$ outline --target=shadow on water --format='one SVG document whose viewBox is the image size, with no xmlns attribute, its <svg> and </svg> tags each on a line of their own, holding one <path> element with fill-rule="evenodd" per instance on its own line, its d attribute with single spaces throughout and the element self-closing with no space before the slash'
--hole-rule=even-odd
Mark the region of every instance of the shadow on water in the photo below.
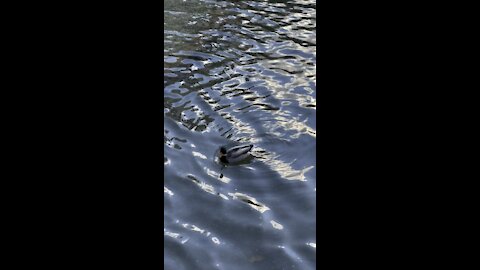
<svg viewBox="0 0 480 270">
<path fill-rule="evenodd" d="M 315 159 L 316 127 L 315 119 L 316 109 L 316 6 L 314 1 L 181 1 L 166 0 L 164 6 L 164 85 L 164 145 L 165 149 L 164 218 L 165 269 L 314 269 L 316 248 L 315 213 L 316 187 L 316 163 Z M 234 143 L 250 143 L 255 145 L 252 151 L 254 158 L 240 165 L 223 167 L 214 158 L 220 146 Z"/>
</svg>

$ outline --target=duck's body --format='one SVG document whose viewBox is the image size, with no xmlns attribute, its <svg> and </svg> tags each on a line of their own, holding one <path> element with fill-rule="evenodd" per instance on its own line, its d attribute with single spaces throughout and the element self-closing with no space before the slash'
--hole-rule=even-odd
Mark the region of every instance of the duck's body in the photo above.
<svg viewBox="0 0 480 270">
<path fill-rule="evenodd" d="M 250 156 L 250 152 L 253 147 L 253 145 L 249 144 L 251 145 L 242 145 L 228 148 L 224 147 L 220 147 L 220 161 L 225 164 L 229 164 L 241 162 Z"/>
</svg>

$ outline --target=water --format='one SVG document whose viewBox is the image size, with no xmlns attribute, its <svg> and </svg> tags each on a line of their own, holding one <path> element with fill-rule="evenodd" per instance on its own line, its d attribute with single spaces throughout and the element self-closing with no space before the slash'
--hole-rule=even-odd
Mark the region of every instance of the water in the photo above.
<svg viewBox="0 0 480 270">
<path fill-rule="evenodd" d="M 243 269 L 315 269 L 316 243 L 316 163 L 315 158 L 316 122 L 316 6 L 314 1 L 234 1 L 166 0 L 164 6 L 164 66 L 165 84 L 164 123 L 165 172 L 164 195 L 164 224 L 165 268 L 171 270 L 224 269 L 228 270 Z M 220 146 L 233 143 L 251 143 L 255 145 L 252 154 L 254 158 L 240 165 L 227 167 L 221 171 L 222 166 L 216 162 L 214 156 Z"/>
</svg>

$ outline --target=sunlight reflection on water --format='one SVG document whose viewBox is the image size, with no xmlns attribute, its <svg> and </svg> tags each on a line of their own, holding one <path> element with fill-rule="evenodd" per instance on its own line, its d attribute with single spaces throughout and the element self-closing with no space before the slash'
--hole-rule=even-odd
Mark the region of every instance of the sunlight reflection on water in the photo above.
<svg viewBox="0 0 480 270">
<path fill-rule="evenodd" d="M 234 1 L 196 0 L 182 1 L 166 0 L 164 6 L 164 86 L 164 142 L 165 150 L 164 217 L 165 269 L 315 269 L 316 236 L 315 225 L 316 173 L 315 147 L 316 139 L 316 1 Z M 220 146 L 234 143 L 254 143 L 253 158 L 240 165 L 223 167 L 215 157 Z"/>
</svg>

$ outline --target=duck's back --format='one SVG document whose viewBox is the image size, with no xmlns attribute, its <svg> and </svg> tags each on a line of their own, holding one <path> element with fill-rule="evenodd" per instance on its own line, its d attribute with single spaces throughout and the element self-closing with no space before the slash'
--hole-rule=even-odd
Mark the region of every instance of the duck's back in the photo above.
<svg viewBox="0 0 480 270">
<path fill-rule="evenodd" d="M 240 145 L 242 146 L 237 146 L 230 149 L 229 150 L 227 153 L 227 157 L 232 159 L 241 158 L 242 156 L 246 156 L 248 153 L 253 147 L 253 145 Z"/>
</svg>

